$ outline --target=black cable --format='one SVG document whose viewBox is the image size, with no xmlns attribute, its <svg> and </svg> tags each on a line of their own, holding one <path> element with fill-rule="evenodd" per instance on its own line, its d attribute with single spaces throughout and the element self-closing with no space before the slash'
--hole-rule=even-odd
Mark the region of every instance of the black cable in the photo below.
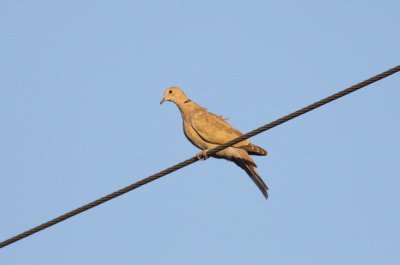
<svg viewBox="0 0 400 265">
<path fill-rule="evenodd" d="M 65 220 L 115 198 L 144 185 L 173 172 L 199 160 L 198 156 L 194 156 L 182 162 L 132 184 L 80 207 L 51 220 L 10 238 L 0 243 L 0 248 L 2 248 L 13 243 L 47 228 Z M 400 71 L 400 65 L 399 65 L 373 77 L 332 95 L 274 121 L 247 133 L 233 140 L 221 145 L 207 151 L 207 155 L 210 156 L 226 148 L 279 125 L 335 100 L 364 87 L 389 76 L 399 71 Z"/>
</svg>

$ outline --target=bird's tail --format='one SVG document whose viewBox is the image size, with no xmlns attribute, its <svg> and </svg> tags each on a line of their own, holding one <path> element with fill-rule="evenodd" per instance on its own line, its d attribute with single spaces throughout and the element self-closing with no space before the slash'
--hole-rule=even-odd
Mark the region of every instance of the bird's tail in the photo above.
<svg viewBox="0 0 400 265">
<path fill-rule="evenodd" d="M 253 161 L 241 158 L 235 157 L 234 159 L 233 157 L 233 162 L 244 170 L 246 171 L 246 172 L 257 186 L 263 194 L 266 199 L 268 198 L 268 188 L 267 186 L 261 177 L 256 170 L 256 165 Z"/>
</svg>

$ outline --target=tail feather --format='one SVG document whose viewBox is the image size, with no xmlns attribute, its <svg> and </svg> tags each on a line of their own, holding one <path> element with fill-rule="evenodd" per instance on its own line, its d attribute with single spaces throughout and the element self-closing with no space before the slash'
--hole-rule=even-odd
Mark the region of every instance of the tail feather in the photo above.
<svg viewBox="0 0 400 265">
<path fill-rule="evenodd" d="M 256 166 L 254 162 L 240 158 L 236 158 L 232 161 L 244 170 L 246 171 L 246 172 L 263 194 L 266 199 L 268 198 L 268 188 L 267 186 L 261 177 L 258 173 L 255 168 Z"/>
</svg>

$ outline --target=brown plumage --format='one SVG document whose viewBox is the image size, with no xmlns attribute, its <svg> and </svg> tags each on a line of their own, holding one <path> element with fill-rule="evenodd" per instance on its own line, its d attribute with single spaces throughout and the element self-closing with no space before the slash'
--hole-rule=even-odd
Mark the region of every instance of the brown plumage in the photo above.
<svg viewBox="0 0 400 265">
<path fill-rule="evenodd" d="M 170 101 L 176 104 L 180 111 L 183 121 L 184 134 L 192 144 L 203 150 L 208 150 L 234 139 L 242 135 L 242 133 L 234 128 L 221 117 L 209 112 L 204 108 L 195 103 L 188 98 L 182 90 L 176 87 L 172 87 L 165 90 L 163 99 L 161 100 L 160 104 L 166 101 Z M 250 155 L 266 155 L 267 151 L 262 148 L 251 143 L 247 140 L 244 140 L 215 154 L 214 157 L 219 158 L 223 158 L 233 162 L 244 170 L 254 182 L 266 198 L 268 197 L 268 187 L 256 170 L 256 164 Z"/>
</svg>

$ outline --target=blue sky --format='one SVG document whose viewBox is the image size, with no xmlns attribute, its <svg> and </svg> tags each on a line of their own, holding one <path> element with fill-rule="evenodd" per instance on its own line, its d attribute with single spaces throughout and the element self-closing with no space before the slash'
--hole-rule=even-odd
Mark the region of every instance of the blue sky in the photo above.
<svg viewBox="0 0 400 265">
<path fill-rule="evenodd" d="M 399 64 L 400 21 L 398 1 L 74 1 L 4 1 L 0 3 L 0 113 L 1 119 L 0 142 L 0 240 L 3 240 L 192 156 L 199 151 L 184 138 L 179 112 L 173 104 L 158 105 L 164 90 L 168 86 L 180 86 L 192 100 L 220 115 L 230 117 L 229 122 L 244 133 L 315 101 Z M 268 157 L 257 157 L 258 170 L 270 188 L 270 198 L 266 201 L 245 173 L 232 163 L 213 159 L 199 162 L 107 203 L 0 250 L 0 264 L 247 264 L 400 264 L 400 199 L 398 194 L 400 165 L 399 78 L 397 74 L 310 113 L 255 137 L 251 141 L 269 151 Z"/>
</svg>

